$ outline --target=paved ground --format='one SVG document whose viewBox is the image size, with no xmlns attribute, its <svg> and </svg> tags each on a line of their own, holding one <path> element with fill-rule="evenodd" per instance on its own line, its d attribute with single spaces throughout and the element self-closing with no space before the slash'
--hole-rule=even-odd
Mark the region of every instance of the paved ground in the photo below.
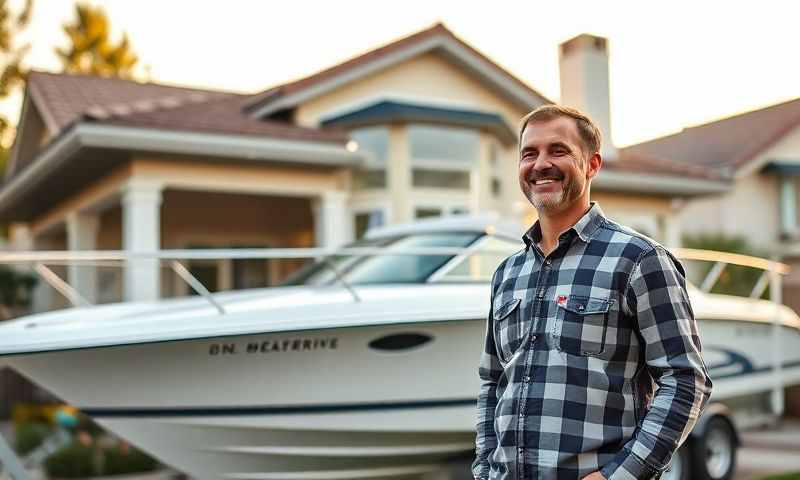
<svg viewBox="0 0 800 480">
<path fill-rule="evenodd" d="M 777 429 L 751 431 L 742 433 L 743 446 L 739 450 L 739 457 L 736 480 L 754 480 L 771 474 L 795 472 L 800 472 L 800 419 L 784 420 Z"/>
</svg>

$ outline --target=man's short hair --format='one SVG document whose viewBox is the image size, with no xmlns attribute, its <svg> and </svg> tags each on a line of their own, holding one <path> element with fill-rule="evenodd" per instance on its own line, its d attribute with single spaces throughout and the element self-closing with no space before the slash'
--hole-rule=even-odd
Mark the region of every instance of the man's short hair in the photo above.
<svg viewBox="0 0 800 480">
<path fill-rule="evenodd" d="M 589 156 L 600 151 L 602 140 L 602 135 L 599 129 L 588 116 L 576 109 L 568 107 L 552 104 L 541 106 L 527 114 L 521 121 L 519 133 L 520 142 L 524 131 L 528 124 L 536 122 L 544 122 L 552 120 L 559 117 L 568 117 L 574 120 L 580 137 L 583 142 Z"/>
</svg>

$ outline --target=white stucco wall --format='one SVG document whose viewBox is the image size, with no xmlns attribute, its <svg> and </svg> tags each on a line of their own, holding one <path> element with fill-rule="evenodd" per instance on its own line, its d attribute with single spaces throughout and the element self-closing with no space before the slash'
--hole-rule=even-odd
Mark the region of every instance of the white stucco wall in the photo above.
<svg viewBox="0 0 800 480">
<path fill-rule="evenodd" d="M 770 147 L 766 149 L 753 160 L 753 165 L 761 165 L 766 162 L 771 161 L 779 161 L 782 163 L 795 163 L 800 164 L 800 128 L 796 128 L 790 132 Z"/>
<path fill-rule="evenodd" d="M 730 235 L 740 235 L 747 238 L 751 246 L 761 250 L 771 250 L 775 248 L 779 233 L 779 186 L 774 175 L 755 174 L 735 181 L 734 186 L 729 192 L 719 196 L 690 200 L 678 215 L 684 232 L 690 234 L 707 234 L 720 232 Z"/>
<path fill-rule="evenodd" d="M 342 113 L 383 97 L 402 99 L 428 104 L 467 108 L 500 114 L 512 128 L 516 128 L 519 119 L 527 112 L 520 109 L 493 93 L 485 86 L 436 53 L 427 53 L 398 64 L 338 88 L 319 97 L 310 100 L 299 106 L 294 119 L 302 126 L 317 126 L 321 118 L 337 113 Z"/>
</svg>

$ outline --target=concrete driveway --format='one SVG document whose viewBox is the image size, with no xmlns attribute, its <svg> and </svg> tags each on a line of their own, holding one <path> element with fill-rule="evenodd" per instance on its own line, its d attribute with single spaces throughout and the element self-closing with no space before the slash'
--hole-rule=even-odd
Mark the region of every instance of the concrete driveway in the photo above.
<svg viewBox="0 0 800 480">
<path fill-rule="evenodd" d="M 773 474 L 796 472 L 800 472 L 800 419 L 783 420 L 778 428 L 774 429 L 743 432 L 741 436 L 743 444 L 739 451 L 737 473 L 734 480 L 752 480 Z"/>
</svg>

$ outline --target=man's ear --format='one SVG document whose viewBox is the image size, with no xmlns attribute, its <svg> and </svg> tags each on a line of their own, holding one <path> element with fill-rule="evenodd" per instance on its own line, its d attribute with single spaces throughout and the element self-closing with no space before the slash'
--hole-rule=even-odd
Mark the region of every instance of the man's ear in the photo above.
<svg viewBox="0 0 800 480">
<path fill-rule="evenodd" d="M 603 160 L 599 152 L 595 152 L 590 156 L 588 160 L 587 171 L 587 179 L 593 179 L 597 174 L 602 166 Z"/>
</svg>

